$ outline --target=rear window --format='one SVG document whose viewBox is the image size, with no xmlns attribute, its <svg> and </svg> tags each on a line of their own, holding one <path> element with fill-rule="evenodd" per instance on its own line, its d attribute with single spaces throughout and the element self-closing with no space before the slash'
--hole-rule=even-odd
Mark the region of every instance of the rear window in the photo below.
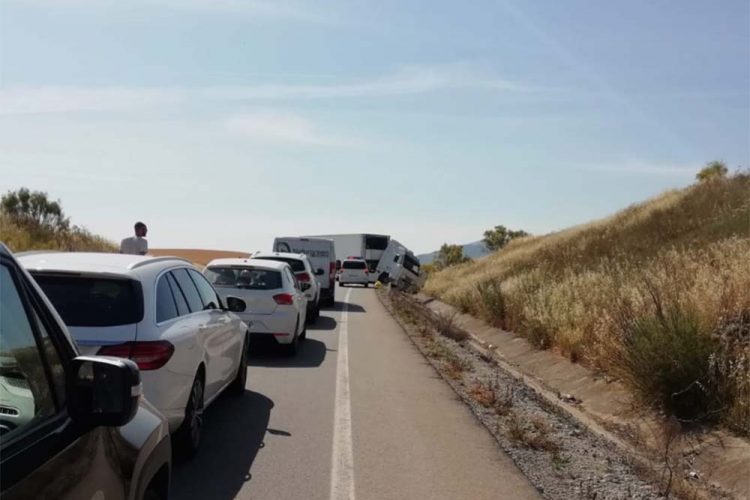
<svg viewBox="0 0 750 500">
<path fill-rule="evenodd" d="M 55 275 L 34 274 L 35 279 L 54 306 L 66 325 L 74 327 L 105 327 L 139 323 L 143 318 L 143 301 L 139 283 L 132 280 L 123 279 Z"/>
<path fill-rule="evenodd" d="M 280 272 L 273 270 L 269 270 L 250 267 L 210 267 L 205 270 L 205 274 L 209 281 L 216 287 L 229 287 L 258 290 L 270 290 L 282 288 L 282 278 Z"/>
<path fill-rule="evenodd" d="M 275 257 L 253 257 L 262 260 L 271 260 L 280 262 L 284 262 L 290 265 L 294 273 L 303 272 L 305 271 L 305 266 L 303 261 L 298 259 L 287 258 Z"/>
<path fill-rule="evenodd" d="M 343 262 L 343 269 L 348 269 L 363 270 L 367 268 L 366 262 L 362 261 L 356 261 L 348 260 Z"/>
</svg>

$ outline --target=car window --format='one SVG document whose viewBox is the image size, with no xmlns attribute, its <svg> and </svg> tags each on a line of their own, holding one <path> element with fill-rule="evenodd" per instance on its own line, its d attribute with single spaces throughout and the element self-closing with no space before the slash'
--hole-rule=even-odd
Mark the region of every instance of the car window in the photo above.
<svg viewBox="0 0 750 500">
<path fill-rule="evenodd" d="M 183 268 L 172 271 L 172 274 L 177 282 L 181 291 L 183 292 L 189 308 L 193 312 L 203 310 L 203 303 L 195 284 L 188 274 L 188 269 Z"/>
<path fill-rule="evenodd" d="M 39 273 L 33 273 L 34 278 L 54 306 L 66 325 L 78 327 L 104 327 L 139 323 L 143 317 L 142 296 L 139 288 L 133 280 L 127 279 L 71 276 L 67 275 L 50 275 Z"/>
<path fill-rule="evenodd" d="M 282 288 L 282 282 L 281 273 L 277 271 L 249 266 L 225 267 L 213 266 L 205 269 L 205 274 L 207 278 L 214 286 L 219 288 L 228 287 L 261 290 L 269 290 Z"/>
<path fill-rule="evenodd" d="M 16 283 L 10 270 L 5 264 L 0 269 L 0 444 L 7 441 L 9 437 L 20 434 L 34 426 L 39 421 L 54 414 L 56 410 L 41 354 L 34 333 L 32 324 L 35 320 L 34 316 L 29 316 L 24 306 Z M 63 371 L 58 358 L 56 370 Z M 42 340 L 43 345 L 50 341 L 48 337 Z"/>
<path fill-rule="evenodd" d="M 202 274 L 194 270 L 189 270 L 188 273 L 196 285 L 202 300 L 203 305 L 205 309 L 221 309 L 221 302 L 215 290 Z"/>
<path fill-rule="evenodd" d="M 348 260 L 343 262 L 343 269 L 362 270 L 366 269 L 367 267 L 365 262 L 361 261 Z"/>
<path fill-rule="evenodd" d="M 285 271 L 289 280 L 292 285 L 296 290 L 300 290 L 301 288 L 299 284 L 299 282 L 292 272 L 287 268 Z"/>
<path fill-rule="evenodd" d="M 172 273 L 167 273 L 167 280 L 171 289 L 177 308 L 178 315 L 181 316 L 189 314 L 190 312 L 187 301 L 184 294 L 181 290 Z"/>
<path fill-rule="evenodd" d="M 163 274 L 159 279 L 157 283 L 156 296 L 156 322 L 162 322 L 173 318 L 178 317 L 177 306 L 170 287 L 167 274 Z"/>
<path fill-rule="evenodd" d="M 302 260 L 294 258 L 284 258 L 272 256 L 254 257 L 255 258 L 265 260 L 270 260 L 287 263 L 291 268 L 293 272 L 303 272 L 306 270 L 304 262 Z"/>
</svg>

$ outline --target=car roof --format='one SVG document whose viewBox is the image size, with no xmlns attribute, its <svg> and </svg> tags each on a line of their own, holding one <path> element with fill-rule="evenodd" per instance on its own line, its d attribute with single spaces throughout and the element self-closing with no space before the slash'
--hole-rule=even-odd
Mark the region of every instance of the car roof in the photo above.
<svg viewBox="0 0 750 500">
<path fill-rule="evenodd" d="M 51 252 L 45 251 L 39 252 L 35 251 L 16 254 L 17 260 L 27 269 L 31 271 L 55 271 L 70 272 L 103 273 L 125 275 L 132 275 L 136 269 L 145 268 L 157 264 L 162 264 L 159 268 L 166 267 L 170 264 L 193 264 L 189 261 L 178 257 L 160 257 L 107 253 L 79 252 Z"/>
<path fill-rule="evenodd" d="M 219 266 L 240 266 L 255 267 L 267 269 L 281 270 L 290 265 L 285 262 L 263 259 L 255 259 L 251 258 L 247 259 L 239 258 L 223 258 L 221 259 L 215 259 L 208 263 L 206 267 Z"/>
<path fill-rule="evenodd" d="M 258 252 L 250 257 L 255 258 L 261 257 L 265 259 L 266 258 L 271 258 L 275 257 L 284 258 L 289 258 L 301 260 L 306 260 L 307 256 L 304 254 L 293 253 L 283 252 Z"/>
<path fill-rule="evenodd" d="M 301 241 L 320 242 L 334 244 L 333 239 L 323 237 L 303 236 L 288 237 L 284 236 L 285 237 L 276 237 L 275 240 L 290 240 Z"/>
</svg>

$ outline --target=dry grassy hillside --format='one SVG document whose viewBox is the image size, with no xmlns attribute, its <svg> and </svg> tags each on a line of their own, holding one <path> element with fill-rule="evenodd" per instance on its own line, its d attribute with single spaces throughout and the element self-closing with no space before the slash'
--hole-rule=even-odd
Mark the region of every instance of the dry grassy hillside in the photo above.
<svg viewBox="0 0 750 500">
<path fill-rule="evenodd" d="M 44 227 L 31 227 L 27 225 L 20 224 L 4 214 L 0 214 L 0 240 L 8 246 L 12 251 L 17 252 L 32 250 L 92 251 L 93 252 L 116 252 L 118 248 L 116 244 L 102 237 L 92 234 L 83 228 L 74 227 L 59 231 L 54 231 Z"/>
<path fill-rule="evenodd" d="M 741 174 L 728 178 L 701 183 L 682 190 L 671 191 L 602 220 L 543 236 L 516 240 L 497 253 L 471 263 L 453 267 L 431 275 L 424 291 L 497 325 L 524 335 L 541 348 L 556 348 L 574 360 L 580 360 L 623 379 L 646 403 L 660 407 L 683 420 L 720 421 L 741 433 L 750 434 L 750 175 Z"/>
<path fill-rule="evenodd" d="M 249 252 L 215 250 L 203 249 L 163 249 L 150 249 L 148 254 L 156 256 L 175 256 L 187 259 L 199 266 L 204 266 L 213 259 L 224 258 L 247 257 Z"/>
</svg>

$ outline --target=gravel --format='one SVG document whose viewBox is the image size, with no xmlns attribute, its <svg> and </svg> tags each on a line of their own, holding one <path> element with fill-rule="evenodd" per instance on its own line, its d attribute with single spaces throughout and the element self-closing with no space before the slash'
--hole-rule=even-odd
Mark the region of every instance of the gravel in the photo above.
<svg viewBox="0 0 750 500">
<path fill-rule="evenodd" d="M 386 306 L 396 318 L 419 350 L 466 404 L 496 440 L 501 449 L 507 453 L 543 496 L 552 499 L 665 499 L 658 487 L 639 476 L 633 463 L 609 442 L 593 434 L 567 417 L 555 412 L 530 388 L 497 366 L 486 360 L 464 343 L 446 338 L 413 323 L 408 323 L 395 314 L 386 294 L 379 294 Z"/>
</svg>

